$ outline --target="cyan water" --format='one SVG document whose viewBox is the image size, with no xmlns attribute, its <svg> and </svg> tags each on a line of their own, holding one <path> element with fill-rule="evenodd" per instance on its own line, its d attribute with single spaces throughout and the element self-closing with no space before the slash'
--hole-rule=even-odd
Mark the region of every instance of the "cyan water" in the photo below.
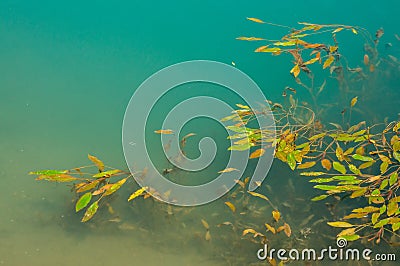
<svg viewBox="0 0 400 266">
<path fill-rule="evenodd" d="M 400 8 L 398 1 L 304 1 L 105 1 L 15 1 L 1 0 L 0 8 L 0 265 L 245 265 L 258 262 L 255 253 L 259 246 L 241 238 L 241 232 L 217 228 L 216 223 L 231 220 L 232 214 L 221 201 L 194 209 L 189 208 L 170 211 L 166 205 L 153 205 L 150 201 L 131 205 L 126 202 L 129 191 L 123 192 L 110 203 L 120 220 L 99 219 L 95 223 L 80 224 L 80 215 L 74 214 L 74 196 L 67 185 L 39 182 L 26 174 L 31 170 L 52 168 L 65 169 L 87 164 L 87 153 L 95 154 L 111 166 L 126 168 L 121 145 L 122 122 L 126 105 L 137 87 L 153 73 L 172 64 L 188 60 L 202 59 L 213 60 L 235 65 L 255 80 L 270 100 L 282 101 L 282 88 L 294 82 L 288 72 L 291 67 L 291 58 L 284 56 L 275 57 L 251 52 L 259 45 L 234 39 L 239 36 L 254 36 L 275 39 L 286 33 L 284 29 L 249 22 L 245 17 L 256 17 L 273 23 L 294 26 L 300 21 L 325 24 L 336 23 L 361 26 L 374 34 L 377 29 L 384 28 L 381 53 L 399 57 L 400 41 L 395 38 L 395 34 L 400 34 L 398 12 Z M 318 223 L 318 218 L 332 219 L 322 204 L 310 204 L 308 199 L 317 194 L 305 180 L 299 180 L 282 164 L 277 161 L 263 185 L 265 194 L 278 206 L 287 221 L 291 221 L 295 235 L 317 223 L 308 245 L 329 245 L 334 243 L 334 232 Z M 365 86 L 361 95 L 356 87 L 353 93 L 368 112 L 371 123 L 399 117 L 399 74 L 397 69 L 397 74 L 375 81 L 372 87 Z M 338 39 L 352 67 L 361 66 L 364 52 L 362 37 L 344 34 Z M 187 132 L 195 132 L 213 137 L 224 147 L 225 136 L 220 136 L 221 129 L 206 120 L 188 126 Z M 322 103 L 338 96 L 334 79 L 328 78 L 330 84 L 322 96 Z M 205 241 L 201 216 L 211 223 L 212 241 Z M 208 173 L 214 173 L 223 168 L 227 158 L 220 155 Z M 341 122 L 340 110 L 333 109 L 325 114 L 327 118 Z M 199 85 L 199 94 L 214 95 L 213 87 Z M 178 90 L 173 98 L 177 102 L 190 96 Z M 267 206 L 259 211 L 269 220 L 271 208 Z M 169 166 L 160 154 L 158 159 L 161 168 Z M 198 151 L 195 145 L 189 152 L 189 156 L 197 157 Z M 298 90 L 299 97 L 308 97 L 304 91 Z M 358 112 L 354 118 L 367 119 Z M 391 47 L 384 49 L 384 43 L 392 43 Z M 155 121 L 164 116 L 161 111 Z M 399 252 L 387 247 L 386 251 Z M 256 216 L 254 221 L 263 220 Z"/>
</svg>

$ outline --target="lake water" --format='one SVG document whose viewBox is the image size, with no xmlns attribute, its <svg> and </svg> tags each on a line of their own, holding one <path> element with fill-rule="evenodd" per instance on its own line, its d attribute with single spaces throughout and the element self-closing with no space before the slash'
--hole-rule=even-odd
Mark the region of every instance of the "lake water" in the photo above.
<svg viewBox="0 0 400 266">
<path fill-rule="evenodd" d="M 132 181 L 107 203 L 114 209 L 110 212 L 105 205 L 92 222 L 80 223 L 82 213 L 75 214 L 74 205 L 76 198 L 69 185 L 35 180 L 27 172 L 39 169 L 67 169 L 88 164 L 87 153 L 94 154 L 113 167 L 127 169 L 121 143 L 122 123 L 127 104 L 138 86 L 152 74 L 167 66 L 184 61 L 202 59 L 232 64 L 250 76 L 272 101 L 283 101 L 282 88 L 296 85 L 288 72 L 292 65 L 290 57 L 253 53 L 258 44 L 235 40 L 239 36 L 253 36 L 278 39 L 287 29 L 249 22 L 245 17 L 254 17 L 278 24 L 293 26 L 302 21 L 323 24 L 336 23 L 363 27 L 373 35 L 381 26 L 386 31 L 381 40 L 382 56 L 390 55 L 400 58 L 400 42 L 394 35 L 399 34 L 398 1 L 251 1 L 97 1 L 93 3 L 78 1 L 14 1 L 2 0 L 0 4 L 0 198 L 0 265 L 247 265 L 259 263 L 255 253 L 261 246 L 242 237 L 241 232 L 220 223 L 230 221 L 262 228 L 264 222 L 271 221 L 272 207 L 257 199 L 251 209 L 241 215 L 239 202 L 235 215 L 224 204 L 225 198 L 197 207 L 173 207 L 150 200 L 139 199 L 132 204 L 125 201 L 136 185 Z M 276 247 L 309 248 L 334 245 L 336 231 L 326 225 L 333 217 L 322 202 L 311 203 L 309 199 L 318 194 L 307 180 L 295 174 L 284 164 L 276 160 L 261 188 L 290 224 L 293 232 L 303 242 L 289 242 L 286 236 L 268 236 Z M 361 112 L 354 112 L 353 120 L 367 119 L 370 123 L 399 119 L 399 68 L 382 76 L 360 87 L 353 87 L 351 93 L 359 98 Z M 212 137 L 220 145 L 219 150 L 226 150 L 227 144 L 223 129 L 209 121 L 200 121 L 189 124 L 184 131 L 198 133 L 188 144 L 188 156 L 195 158 L 199 152 L 196 143 L 204 136 Z M 154 116 L 154 123 L 160 123 L 166 111 L 176 103 L 194 95 L 206 95 L 233 100 L 228 92 L 215 92 L 213 85 L 195 84 L 192 91 L 178 88 Z M 363 66 L 363 38 L 345 32 L 339 40 L 347 59 L 353 67 Z M 176 174 L 175 178 L 183 182 L 189 178 L 203 182 L 226 165 L 226 152 L 216 156 L 215 162 L 202 173 Z M 330 79 L 319 101 L 326 103 L 338 97 L 335 80 Z M 323 114 L 325 120 L 341 122 L 340 109 L 333 108 Z M 383 244 L 373 249 L 400 255 L 398 248 Z M 161 169 L 170 167 L 163 156 L 154 154 Z M 206 231 L 200 219 L 209 222 L 211 240 L 205 240 Z M 297 96 L 309 102 L 306 91 L 298 90 Z M 397 265 L 392 262 L 372 265 Z M 154 140 L 153 150 L 160 149 Z M 309 236 L 304 230 L 310 228 Z"/>
</svg>

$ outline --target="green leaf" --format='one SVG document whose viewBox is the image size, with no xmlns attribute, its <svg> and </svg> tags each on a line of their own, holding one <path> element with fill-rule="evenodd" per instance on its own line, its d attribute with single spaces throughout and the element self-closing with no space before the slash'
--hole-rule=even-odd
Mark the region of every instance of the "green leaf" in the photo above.
<svg viewBox="0 0 400 266">
<path fill-rule="evenodd" d="M 310 182 L 315 183 L 326 183 L 330 182 L 334 180 L 333 178 L 318 178 L 314 179 L 308 181 Z"/>
<path fill-rule="evenodd" d="M 121 170 L 115 169 L 111 170 L 110 170 L 103 172 L 98 173 L 92 176 L 95 178 L 108 177 L 109 177 L 116 174 L 121 172 Z"/>
<path fill-rule="evenodd" d="M 392 230 L 393 232 L 397 231 L 400 227 L 400 222 L 398 222 L 393 224 L 392 225 Z"/>
<path fill-rule="evenodd" d="M 29 172 L 29 175 L 55 175 L 64 174 L 68 173 L 68 170 L 38 170 L 40 171 L 35 171 Z"/>
<path fill-rule="evenodd" d="M 348 166 L 350 171 L 355 174 L 357 175 L 361 175 L 361 171 L 354 165 L 353 164 L 349 164 Z"/>
<path fill-rule="evenodd" d="M 342 176 L 333 176 L 332 179 L 343 181 L 351 181 L 356 179 L 356 177 L 354 176 L 348 175 L 344 175 Z"/>
<path fill-rule="evenodd" d="M 106 196 L 113 194 L 115 192 L 126 182 L 127 178 L 123 178 L 125 179 L 122 179 L 115 183 L 108 189 L 107 190 L 103 195 Z"/>
<path fill-rule="evenodd" d="M 346 170 L 344 166 L 345 165 L 343 165 L 340 163 L 335 161 L 334 163 L 333 161 L 333 168 L 337 171 L 343 174 L 346 174 Z"/>
<path fill-rule="evenodd" d="M 314 188 L 322 190 L 335 190 L 339 191 L 338 187 L 333 185 L 315 185 Z"/>
<path fill-rule="evenodd" d="M 367 188 L 360 188 L 359 190 L 355 190 L 350 196 L 350 198 L 355 198 L 365 195 L 366 191 L 367 193 Z"/>
<path fill-rule="evenodd" d="M 91 192 L 88 192 L 86 193 L 80 197 L 76 204 L 75 208 L 77 212 L 86 207 L 89 203 L 92 197 L 92 196 Z"/>
<path fill-rule="evenodd" d="M 247 144 L 238 145 L 234 145 L 228 148 L 228 150 L 238 151 L 242 151 L 250 149 L 252 145 L 249 143 L 245 143 Z"/>
<path fill-rule="evenodd" d="M 353 235 L 344 235 L 339 238 L 347 239 L 345 240 L 349 241 L 355 241 L 359 239 L 360 237 L 359 235 L 355 234 Z"/>
<path fill-rule="evenodd" d="M 397 182 L 398 178 L 398 174 L 399 173 L 395 172 L 391 174 L 389 180 L 389 185 L 391 186 L 395 184 Z"/>
<path fill-rule="evenodd" d="M 376 224 L 376 223 L 378 219 L 381 214 L 379 213 L 373 213 L 371 219 L 371 221 L 373 225 Z"/>
<path fill-rule="evenodd" d="M 303 172 L 301 173 L 300 174 L 300 175 L 305 176 L 319 176 L 327 174 L 324 172 Z"/>
<path fill-rule="evenodd" d="M 325 133 L 321 133 L 316 135 L 315 135 L 309 138 L 307 138 L 311 141 L 313 141 L 323 137 L 327 134 Z"/>
<path fill-rule="evenodd" d="M 380 170 L 381 174 L 384 174 L 385 173 L 387 169 L 389 164 L 388 161 L 383 161 L 385 162 L 382 162 L 380 166 Z"/>
<path fill-rule="evenodd" d="M 381 190 L 385 189 L 389 182 L 389 181 L 390 180 L 386 179 L 384 180 L 383 180 L 380 186 L 380 190 Z"/>
<path fill-rule="evenodd" d="M 352 157 L 353 159 L 367 162 L 369 161 L 373 161 L 373 158 L 357 154 L 353 154 Z"/>
<path fill-rule="evenodd" d="M 327 224 L 333 227 L 337 227 L 344 228 L 354 227 L 355 226 L 347 222 L 339 221 L 335 221 L 337 222 L 327 222 Z"/>
<path fill-rule="evenodd" d="M 373 228 L 380 228 L 386 225 L 387 223 L 388 225 L 389 219 L 387 218 L 382 220 L 381 220 L 374 225 Z"/>
<path fill-rule="evenodd" d="M 69 182 L 73 181 L 80 180 L 80 179 L 67 174 L 58 174 L 54 175 L 40 175 L 34 180 L 44 180 L 56 182 Z"/>
<path fill-rule="evenodd" d="M 86 211 L 81 221 L 81 222 L 85 222 L 89 220 L 95 215 L 97 211 L 99 206 L 98 205 L 98 201 L 93 202 L 90 206 Z"/>
<path fill-rule="evenodd" d="M 387 206 L 387 215 L 390 216 L 391 216 L 397 212 L 398 208 L 398 203 L 394 201 L 389 201 L 388 205 Z"/>
<path fill-rule="evenodd" d="M 319 201 L 324 199 L 330 196 L 326 194 L 322 194 L 324 195 L 320 195 L 315 197 L 310 200 L 313 201 Z"/>
<path fill-rule="evenodd" d="M 393 156 L 396 160 L 400 162 L 400 153 L 396 152 L 393 152 Z"/>
<path fill-rule="evenodd" d="M 287 154 L 287 162 L 290 168 L 293 170 L 296 168 L 296 163 L 295 156 L 293 152 L 289 152 L 291 153 Z"/>
</svg>

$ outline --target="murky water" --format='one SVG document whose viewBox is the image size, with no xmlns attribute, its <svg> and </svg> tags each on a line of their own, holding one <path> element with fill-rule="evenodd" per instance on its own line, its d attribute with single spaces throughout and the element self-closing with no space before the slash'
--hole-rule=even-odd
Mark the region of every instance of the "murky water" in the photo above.
<svg viewBox="0 0 400 266">
<path fill-rule="evenodd" d="M 259 262 L 255 254 L 261 246 L 245 238 L 237 228 L 246 225 L 264 231 L 264 222 L 272 222 L 271 212 L 273 208 L 260 198 L 249 204 L 237 187 L 237 198 L 223 198 L 215 202 L 195 208 L 173 207 L 150 200 L 139 199 L 131 204 L 125 200 L 136 186 L 133 181 L 109 201 L 112 213 L 105 204 L 91 223 L 80 223 L 81 214 L 74 214 L 75 197 L 68 185 L 35 181 L 27 172 L 38 169 L 67 169 L 88 164 L 87 153 L 94 154 L 111 166 L 126 169 L 121 143 L 121 130 L 124 111 L 135 89 L 150 75 L 166 66 L 186 60 L 205 59 L 231 63 L 252 77 L 271 100 L 281 101 L 282 88 L 294 83 L 288 72 L 291 66 L 290 60 L 252 52 L 258 45 L 234 40 L 239 36 L 271 36 L 278 39 L 282 32 L 273 27 L 250 23 L 245 17 L 258 17 L 278 24 L 293 25 L 299 21 L 319 23 L 339 23 L 362 26 L 373 33 L 382 26 L 385 30 L 384 41 L 393 45 L 382 52 L 399 58 L 400 42 L 393 36 L 400 33 L 397 29 L 399 4 L 395 1 L 336 1 L 332 3 L 317 1 L 278 2 L 258 1 L 238 3 L 230 1 L 175 1 L 171 2 L 103 1 L 91 4 L 74 1 L 37 2 L 29 1 L 1 1 L 0 6 L 0 203 L 0 265 L 246 265 Z M 293 174 L 287 166 L 276 160 L 261 189 L 291 226 L 294 237 L 289 239 L 283 235 L 266 234 L 274 247 L 308 248 L 335 245 L 335 232 L 325 224 L 334 217 L 322 202 L 311 203 L 309 199 L 318 193 L 304 178 Z M 359 96 L 361 113 L 354 112 L 354 120 L 370 119 L 371 123 L 398 118 L 399 74 L 398 69 L 369 84 L 358 84 L 352 93 Z M 198 133 L 187 145 L 189 158 L 198 156 L 197 142 L 203 136 L 212 136 L 224 151 L 227 145 L 223 129 L 209 121 L 193 121 L 184 131 Z M 200 174 L 171 173 L 177 181 L 193 183 L 206 181 L 226 164 L 226 156 L 221 152 L 212 166 Z M 340 41 L 353 66 L 362 65 L 363 41 L 346 34 Z M 228 93 L 215 93 L 214 87 L 201 84 L 194 94 L 204 94 L 233 100 Z M 192 96 L 179 88 L 163 108 L 168 110 L 174 102 Z M 322 103 L 338 96 L 334 83 L 330 83 L 321 98 Z M 325 112 L 324 119 L 341 122 L 340 110 L 332 109 Z M 373 249 L 400 255 L 398 248 L 383 245 Z M 209 222 L 211 239 L 207 241 L 201 219 Z M 160 168 L 169 168 L 164 156 L 155 154 Z M 234 214 L 224 203 L 231 200 L 237 209 Z M 350 210 L 343 203 L 335 216 Z M 298 91 L 298 96 L 308 100 L 305 91 Z M 153 120 L 160 121 L 164 116 L 162 111 Z"/>
</svg>

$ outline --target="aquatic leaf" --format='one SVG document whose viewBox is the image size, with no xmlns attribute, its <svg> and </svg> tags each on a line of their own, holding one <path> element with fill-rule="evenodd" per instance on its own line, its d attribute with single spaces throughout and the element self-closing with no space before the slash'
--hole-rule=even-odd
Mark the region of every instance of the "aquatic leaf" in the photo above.
<svg viewBox="0 0 400 266">
<path fill-rule="evenodd" d="M 355 234 L 353 235 L 344 235 L 339 237 L 345 239 L 348 241 L 355 241 L 359 239 L 360 237 L 359 235 Z"/>
<path fill-rule="evenodd" d="M 346 174 L 346 170 L 344 166 L 345 165 L 343 165 L 340 163 L 335 161 L 334 163 L 333 161 L 333 168 L 337 171 L 343 174 Z"/>
<path fill-rule="evenodd" d="M 224 122 L 225 122 L 230 120 L 240 118 L 238 114 L 236 113 L 234 113 L 234 114 L 223 118 L 219 121 Z M 246 135 L 248 134 L 244 135 L 244 136 L 248 136 Z"/>
<path fill-rule="evenodd" d="M 254 52 L 258 52 L 273 53 L 277 53 L 281 51 L 281 48 L 277 47 L 272 47 L 264 46 L 260 46 L 262 47 L 258 47 Z"/>
<path fill-rule="evenodd" d="M 260 24 L 265 23 L 265 22 L 260 19 L 251 17 L 247 17 L 246 19 L 257 23 L 262 23 Z"/>
<path fill-rule="evenodd" d="M 128 201 L 130 201 L 143 194 L 148 188 L 146 185 L 145 187 L 143 187 L 137 190 L 129 196 Z"/>
<path fill-rule="evenodd" d="M 359 213 L 366 213 L 366 214 L 379 211 L 380 209 L 380 208 L 372 206 L 368 206 L 366 207 L 353 209 L 352 212 Z"/>
<path fill-rule="evenodd" d="M 82 179 L 74 177 L 70 175 L 66 174 L 59 174 L 55 175 L 40 175 L 34 180 L 43 180 L 55 182 L 70 182 L 78 180 L 82 180 Z"/>
<path fill-rule="evenodd" d="M 352 107 L 354 107 L 357 102 L 358 98 L 357 96 L 353 98 L 352 99 L 350 105 Z"/>
<path fill-rule="evenodd" d="M 92 195 L 95 196 L 103 193 L 110 188 L 112 188 L 110 187 L 114 184 L 107 184 L 101 187 L 97 190 L 92 192 Z"/>
<path fill-rule="evenodd" d="M 324 175 L 327 173 L 323 172 L 304 172 L 300 173 L 300 175 L 305 176 L 317 176 Z"/>
<path fill-rule="evenodd" d="M 400 222 L 392 224 L 392 230 L 393 232 L 397 231 L 400 227 Z"/>
<path fill-rule="evenodd" d="M 335 222 L 327 222 L 327 224 L 333 227 L 339 227 L 344 228 L 353 227 L 355 226 L 347 222 L 337 221 Z"/>
<path fill-rule="evenodd" d="M 85 222 L 89 220 L 94 216 L 97 211 L 99 206 L 98 205 L 98 201 L 94 201 L 96 202 L 92 203 L 86 211 L 81 221 L 81 222 Z"/>
<path fill-rule="evenodd" d="M 354 198 L 359 197 L 365 195 L 366 191 L 367 193 L 367 188 L 360 188 L 359 190 L 355 190 L 350 196 L 350 198 Z"/>
<path fill-rule="evenodd" d="M 92 197 L 92 196 L 91 192 L 87 192 L 79 198 L 79 199 L 76 203 L 75 208 L 76 212 L 77 212 L 86 207 L 89 203 Z"/>
<path fill-rule="evenodd" d="M 351 28 L 351 29 L 354 34 L 358 34 L 357 30 L 353 28 Z"/>
<path fill-rule="evenodd" d="M 342 176 L 333 176 L 332 179 L 343 181 L 350 181 L 356 179 L 356 178 L 357 177 L 348 175 L 344 175 Z"/>
<path fill-rule="evenodd" d="M 389 185 L 391 186 L 395 184 L 397 182 L 398 178 L 398 174 L 399 173 L 395 172 L 391 174 L 389 178 Z"/>
<path fill-rule="evenodd" d="M 398 152 L 393 152 L 393 158 L 394 158 L 398 161 L 400 162 L 400 153 Z"/>
<path fill-rule="evenodd" d="M 112 185 L 103 195 L 106 196 L 113 194 L 115 192 L 126 182 L 127 178 L 124 178 L 113 184 Z"/>
<path fill-rule="evenodd" d="M 284 225 L 284 231 L 287 237 L 290 237 L 292 232 L 290 227 L 289 224 L 285 223 L 284 223 L 283 227 Z"/>
<path fill-rule="evenodd" d="M 353 154 L 352 157 L 353 159 L 367 162 L 369 161 L 373 161 L 373 158 L 366 156 L 365 156 L 358 154 Z"/>
<path fill-rule="evenodd" d="M 319 201 L 324 199 L 330 196 L 326 194 L 322 194 L 324 195 L 320 195 L 315 197 L 310 200 L 313 201 Z"/>
<path fill-rule="evenodd" d="M 296 162 L 294 152 L 289 152 L 291 153 L 288 153 L 286 158 L 287 160 L 287 162 L 290 168 L 293 170 L 296 168 Z"/>
<path fill-rule="evenodd" d="M 363 163 L 358 167 L 360 170 L 363 169 L 367 168 L 371 166 L 376 162 L 374 161 L 371 161 Z"/>
<path fill-rule="evenodd" d="M 121 172 L 121 170 L 115 169 L 111 170 L 110 170 L 103 172 L 98 173 L 92 176 L 95 178 L 96 178 L 107 177 L 105 178 L 111 177 L 111 176 Z"/>
<path fill-rule="evenodd" d="M 276 233 L 276 229 L 267 223 L 265 223 L 265 224 L 267 231 L 271 231 L 274 235 Z"/>
<path fill-rule="evenodd" d="M 255 234 L 259 233 L 253 229 L 250 228 L 248 229 L 243 230 L 242 235 L 243 236 L 244 236 L 249 233 Z"/>
<path fill-rule="evenodd" d="M 231 202 L 227 201 L 223 203 L 225 203 L 225 205 L 226 205 L 230 208 L 232 212 L 235 212 L 236 210 L 236 208 Z"/>
<path fill-rule="evenodd" d="M 309 138 L 307 138 L 311 141 L 313 141 L 323 137 L 327 135 L 326 134 L 324 131 L 324 133 L 320 133 Z"/>
<path fill-rule="evenodd" d="M 211 235 L 209 230 L 207 230 L 205 234 L 205 239 L 206 241 L 210 241 L 211 239 Z"/>
<path fill-rule="evenodd" d="M 373 213 L 371 217 L 371 221 L 373 225 L 376 224 L 377 221 L 381 214 L 379 213 Z"/>
<path fill-rule="evenodd" d="M 207 221 L 203 219 L 201 219 L 201 222 L 206 230 L 209 230 L 209 225 Z"/>
<path fill-rule="evenodd" d="M 161 134 L 173 134 L 174 132 L 173 130 L 169 129 L 162 129 L 154 131 L 154 133 Z"/>
<path fill-rule="evenodd" d="M 398 207 L 398 203 L 394 201 L 390 200 L 387 206 L 387 215 L 390 216 L 394 215 L 397 211 L 399 209 Z"/>
<path fill-rule="evenodd" d="M 334 59 L 334 58 L 331 54 L 325 61 L 323 65 L 323 69 L 327 68 L 328 67 L 333 63 Z"/>
<path fill-rule="evenodd" d="M 298 169 L 305 169 L 313 167 L 316 163 L 315 161 L 311 161 L 309 162 L 303 163 L 297 166 Z"/>
<path fill-rule="evenodd" d="M 338 190 L 338 187 L 334 185 L 315 185 L 314 188 L 322 190 L 334 190 L 332 191 Z"/>
<path fill-rule="evenodd" d="M 97 180 L 93 181 L 89 183 L 83 183 L 83 185 L 80 185 L 78 189 L 75 191 L 78 193 L 84 192 L 90 190 L 94 188 L 99 184 L 100 180 Z"/>
<path fill-rule="evenodd" d="M 238 145 L 234 145 L 228 148 L 228 150 L 239 151 L 244 151 L 249 149 L 253 146 L 249 143 L 245 143 L 247 144 Z"/>
<path fill-rule="evenodd" d="M 227 168 L 218 172 L 219 173 L 226 173 L 234 171 L 240 171 L 238 169 L 234 168 Z"/>
<path fill-rule="evenodd" d="M 338 50 L 338 46 L 330 46 L 329 48 L 329 52 L 332 53 L 336 52 Z"/>
<path fill-rule="evenodd" d="M 275 221 L 278 222 L 281 216 L 280 212 L 276 210 L 273 210 L 272 213 L 272 215 Z"/>
<path fill-rule="evenodd" d="M 241 37 L 243 36 L 235 38 L 238 40 L 253 41 L 259 41 L 264 40 L 266 39 L 255 37 Z"/>
<path fill-rule="evenodd" d="M 356 228 L 354 227 L 352 228 L 348 228 L 341 231 L 337 236 L 339 237 L 343 236 L 347 236 L 354 235 L 355 233 Z"/>
<path fill-rule="evenodd" d="M 318 178 L 314 179 L 308 181 L 310 182 L 315 183 L 326 183 L 331 182 L 335 179 L 331 178 Z"/>
<path fill-rule="evenodd" d="M 100 171 L 104 171 L 104 163 L 96 157 L 89 154 L 88 155 L 88 159 L 94 163 L 97 167 L 99 170 Z"/>
<path fill-rule="evenodd" d="M 369 58 L 368 54 L 365 54 L 363 59 L 364 65 L 367 65 L 365 66 L 369 65 Z"/>
<path fill-rule="evenodd" d="M 332 34 L 337 33 L 343 30 L 345 28 L 341 27 L 338 27 L 340 28 L 336 28 L 333 32 L 332 30 Z"/>
<path fill-rule="evenodd" d="M 292 73 L 295 78 L 300 74 L 300 69 L 298 64 L 293 65 L 295 66 L 290 70 L 291 75 Z"/>
<path fill-rule="evenodd" d="M 319 61 L 320 58 L 318 57 L 314 57 L 316 58 L 313 58 L 303 63 L 303 65 L 307 65 L 312 64 L 318 61 Z"/>
<path fill-rule="evenodd" d="M 289 41 L 285 42 L 277 42 L 273 43 L 273 45 L 278 46 L 293 46 L 297 44 L 297 41 Z"/>
<path fill-rule="evenodd" d="M 381 162 L 380 169 L 380 173 L 383 174 L 385 173 L 389 165 L 390 164 L 386 161 L 385 160 L 382 164 Z"/>
<path fill-rule="evenodd" d="M 342 148 L 338 145 L 340 144 L 337 144 L 337 147 L 335 151 L 336 157 L 337 157 L 339 161 L 343 161 L 345 159 L 344 157 Z"/>
<path fill-rule="evenodd" d="M 384 219 L 383 219 L 378 222 L 375 224 L 374 224 L 373 228 L 380 228 L 388 224 L 389 220 L 388 218 Z"/>
<path fill-rule="evenodd" d="M 68 170 L 41 170 L 37 171 L 33 171 L 29 172 L 29 175 L 48 175 L 52 176 L 55 175 L 64 174 L 68 173 Z"/>
<path fill-rule="evenodd" d="M 322 159 L 321 162 L 322 167 L 328 171 L 331 169 L 332 165 L 330 161 L 331 160 L 326 159 Z"/>
<path fill-rule="evenodd" d="M 248 157 L 251 159 L 261 157 L 265 152 L 265 150 L 261 148 L 256 150 Z"/>
<path fill-rule="evenodd" d="M 357 175 L 361 175 L 361 171 L 354 165 L 353 164 L 349 164 L 348 166 L 350 171 L 355 174 Z"/>
<path fill-rule="evenodd" d="M 267 201 L 269 201 L 269 199 L 264 195 L 256 192 L 250 191 L 247 192 L 253 196 L 261 198 Z"/>
</svg>

